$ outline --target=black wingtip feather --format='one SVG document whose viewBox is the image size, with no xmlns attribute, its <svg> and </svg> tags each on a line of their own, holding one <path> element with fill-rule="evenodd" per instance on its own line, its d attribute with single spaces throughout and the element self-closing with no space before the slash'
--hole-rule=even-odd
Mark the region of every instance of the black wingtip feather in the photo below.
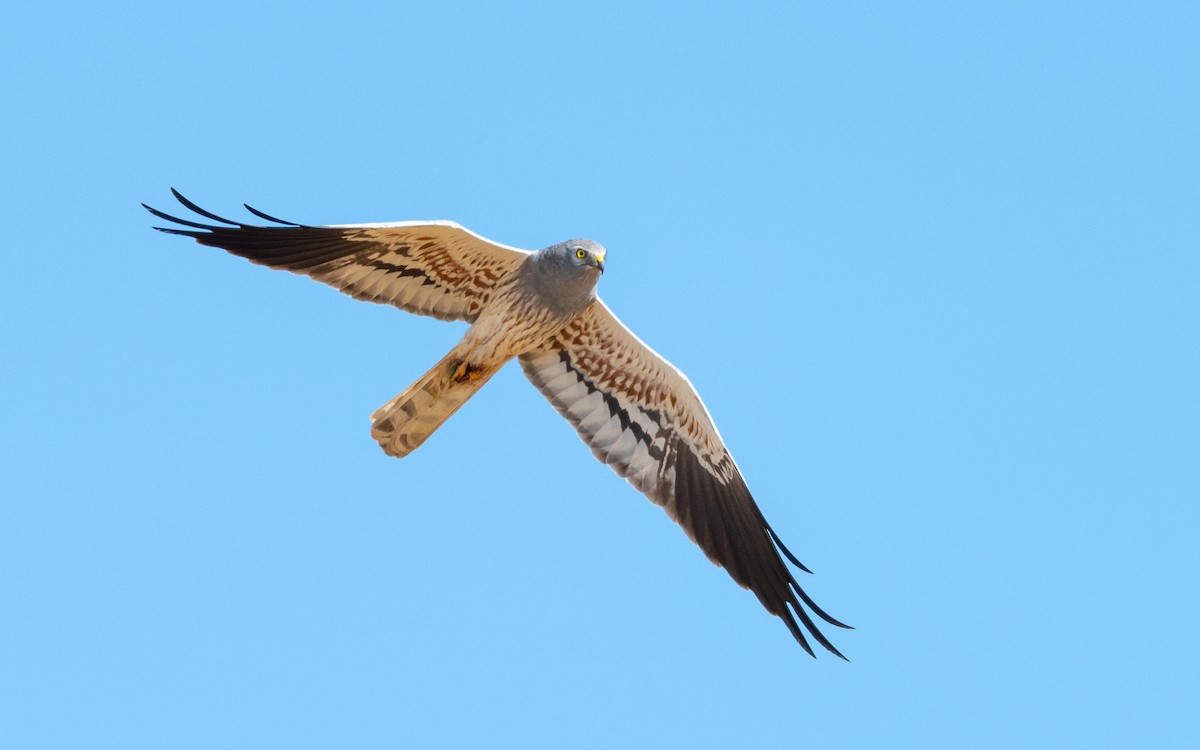
<svg viewBox="0 0 1200 750">
<path fill-rule="evenodd" d="M 844 659 L 845 657 L 824 635 L 817 627 L 802 607 L 797 605 L 793 600 L 792 608 L 810 634 L 825 648 L 832 653 Z"/>
<path fill-rule="evenodd" d="M 841 622 L 829 615 L 811 599 L 804 590 L 793 582 L 793 588 L 805 604 L 816 614 L 829 624 L 845 629 L 852 630 L 856 628 Z"/>
<path fill-rule="evenodd" d="M 277 218 L 259 210 L 245 203 L 242 205 L 250 212 L 259 217 L 269 221 L 288 226 L 304 228 L 312 228 L 301 224 Z"/>
<path fill-rule="evenodd" d="M 797 559 L 784 544 L 778 535 L 769 524 L 763 521 L 763 525 L 780 551 L 786 556 L 788 560 L 801 570 L 807 573 L 812 574 L 811 570 Z"/>
<path fill-rule="evenodd" d="M 739 474 L 735 474 L 732 481 L 723 481 L 706 466 L 702 465 L 694 452 L 677 441 L 671 452 L 675 459 L 675 482 L 667 510 L 713 561 L 723 566 L 735 582 L 752 591 L 768 611 L 782 620 L 797 642 L 810 656 L 817 657 L 810 638 L 834 655 L 848 661 L 820 630 L 814 621 L 816 617 L 841 627 L 846 627 L 819 608 L 799 586 L 784 557 L 799 568 L 807 570 L 786 548 L 763 518 Z"/>
<path fill-rule="evenodd" d="M 808 642 L 799 626 L 793 618 L 789 616 L 781 616 L 794 638 L 813 659 L 817 658 L 816 654 Z"/>
<path fill-rule="evenodd" d="M 151 227 L 158 231 L 170 234 L 199 238 L 207 235 L 208 233 L 164 227 Z"/>
<path fill-rule="evenodd" d="M 177 190 L 171 186 L 170 190 L 174 197 L 183 205 L 190 210 L 209 219 L 222 223 L 241 228 L 248 226 L 240 222 L 229 220 L 214 214 L 204 209 L 188 199 Z"/>
<path fill-rule="evenodd" d="M 203 217 L 221 224 L 228 225 L 228 229 L 257 229 L 264 228 L 228 219 L 208 211 L 186 197 L 172 186 L 170 190 L 177 201 L 191 211 Z M 170 222 L 203 230 L 210 233 L 226 230 L 227 227 L 211 225 L 177 217 L 142 203 L 143 208 L 155 216 Z M 243 204 L 248 211 L 263 219 L 286 227 L 306 229 L 318 229 L 319 227 L 310 226 L 277 218 L 246 204 Z M 206 236 L 202 233 L 191 233 L 155 227 L 171 233 L 197 237 Z"/>
<path fill-rule="evenodd" d="M 182 225 L 210 231 L 217 229 L 217 227 L 183 219 L 173 216 L 143 203 L 142 206 L 153 215 L 164 220 Z"/>
</svg>

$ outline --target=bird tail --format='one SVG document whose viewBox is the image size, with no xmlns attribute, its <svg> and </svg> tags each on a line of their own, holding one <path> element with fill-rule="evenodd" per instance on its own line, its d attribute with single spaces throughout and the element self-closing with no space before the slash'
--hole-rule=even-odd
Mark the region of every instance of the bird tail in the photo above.
<svg viewBox="0 0 1200 750">
<path fill-rule="evenodd" d="M 456 372 L 460 370 L 461 356 L 452 351 L 418 380 L 371 415 L 372 426 L 371 433 L 386 453 L 399 458 L 407 455 L 417 448 L 490 379 L 501 367 L 495 366 L 483 369 L 470 369 L 456 378 Z"/>
</svg>

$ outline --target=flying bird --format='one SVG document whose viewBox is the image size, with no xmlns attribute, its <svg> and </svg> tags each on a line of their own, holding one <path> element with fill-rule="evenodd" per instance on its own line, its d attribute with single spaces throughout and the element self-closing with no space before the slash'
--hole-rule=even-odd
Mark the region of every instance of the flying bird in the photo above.
<svg viewBox="0 0 1200 750">
<path fill-rule="evenodd" d="M 796 580 L 783 558 L 808 573 L 764 518 L 698 394 L 684 375 L 629 331 L 597 296 L 596 285 L 606 266 L 606 249 L 597 242 L 577 238 L 531 252 L 495 243 L 449 221 L 313 226 L 280 220 L 245 204 L 245 208 L 271 226 L 260 226 L 225 219 L 199 207 L 172 188 L 175 199 L 210 224 L 173 216 L 143 204 L 150 213 L 177 226 L 154 228 L 188 237 L 259 264 L 311 277 L 360 300 L 391 305 L 411 313 L 471 323 L 462 339 L 426 374 L 371 415 L 371 433 L 386 453 L 401 458 L 417 448 L 511 359 L 517 359 L 526 376 L 575 429 L 594 455 L 666 511 L 713 563 L 724 568 L 738 585 L 751 590 L 770 613 L 781 618 L 797 642 L 813 657 L 806 633 L 834 655 L 845 658 L 816 626 L 812 614 L 837 627 L 849 628 L 820 609 Z"/>
</svg>

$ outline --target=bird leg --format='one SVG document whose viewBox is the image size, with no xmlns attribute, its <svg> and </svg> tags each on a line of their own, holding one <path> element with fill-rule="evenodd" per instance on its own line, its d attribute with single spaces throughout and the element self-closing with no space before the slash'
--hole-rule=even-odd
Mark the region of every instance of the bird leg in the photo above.
<svg viewBox="0 0 1200 750">
<path fill-rule="evenodd" d="M 469 361 L 478 344 L 472 344 L 470 348 L 461 360 L 452 361 L 451 377 L 454 382 L 461 383 L 477 380 L 482 374 L 482 368 L 473 367 Z"/>
<path fill-rule="evenodd" d="M 451 377 L 457 383 L 462 383 L 477 380 L 480 376 L 482 370 L 472 367 L 466 360 L 462 360 L 453 366 Z"/>
</svg>

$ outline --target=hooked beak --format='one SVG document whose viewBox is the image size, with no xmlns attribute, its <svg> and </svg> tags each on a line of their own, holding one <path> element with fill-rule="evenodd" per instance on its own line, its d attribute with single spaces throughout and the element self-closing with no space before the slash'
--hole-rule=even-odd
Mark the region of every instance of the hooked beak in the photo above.
<svg viewBox="0 0 1200 750">
<path fill-rule="evenodd" d="M 599 254 L 595 256 L 595 264 L 598 270 L 602 273 L 604 272 L 606 254 Z"/>
</svg>

